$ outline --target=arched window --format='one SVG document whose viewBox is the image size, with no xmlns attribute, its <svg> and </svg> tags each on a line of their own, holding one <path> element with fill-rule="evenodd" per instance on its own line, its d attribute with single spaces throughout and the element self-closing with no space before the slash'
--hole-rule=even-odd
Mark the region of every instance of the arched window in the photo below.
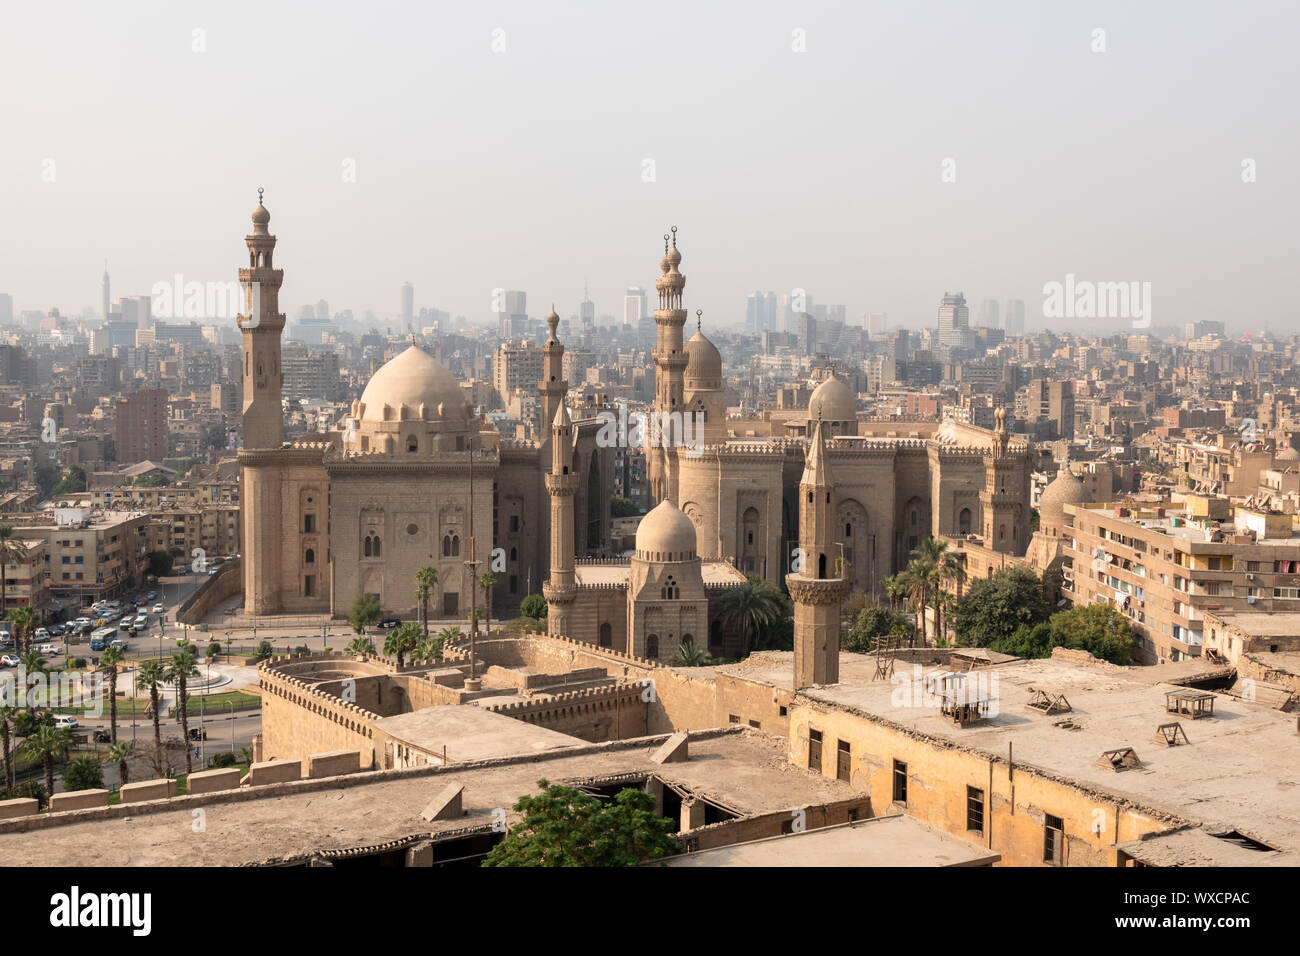
<svg viewBox="0 0 1300 956">
<path fill-rule="evenodd" d="M 452 556 L 460 556 L 460 539 L 458 535 L 452 535 L 451 540 L 451 548 Z"/>
<path fill-rule="evenodd" d="M 646 643 L 646 657 L 652 659 L 657 659 L 659 655 L 659 639 L 657 635 L 653 634 L 647 636 Z"/>
<path fill-rule="evenodd" d="M 451 557 L 451 540 L 450 535 L 444 535 L 442 542 L 442 557 Z"/>
<path fill-rule="evenodd" d="M 825 578 L 827 570 L 827 560 L 825 554 L 819 554 L 818 559 L 818 578 Z"/>
<path fill-rule="evenodd" d="M 959 514 L 958 523 L 958 530 L 960 534 L 967 534 L 971 533 L 972 516 L 969 508 L 963 508 Z"/>
<path fill-rule="evenodd" d="M 509 559 L 511 562 L 515 562 L 517 559 L 517 549 L 512 547 L 510 550 Z"/>
<path fill-rule="evenodd" d="M 304 558 L 304 564 L 310 565 L 315 563 L 315 558 L 314 549 L 309 548 L 305 551 Z"/>
<path fill-rule="evenodd" d="M 414 435 L 409 435 L 407 441 L 407 449 L 408 453 L 413 453 L 418 451 L 418 438 Z"/>
<path fill-rule="evenodd" d="M 372 539 L 370 535 L 367 535 L 364 540 L 363 553 L 365 557 L 372 557 Z"/>
<path fill-rule="evenodd" d="M 680 594 L 680 589 L 675 582 L 674 577 L 669 575 L 661 589 L 661 599 L 670 600 L 675 600 L 679 598 Z"/>
</svg>

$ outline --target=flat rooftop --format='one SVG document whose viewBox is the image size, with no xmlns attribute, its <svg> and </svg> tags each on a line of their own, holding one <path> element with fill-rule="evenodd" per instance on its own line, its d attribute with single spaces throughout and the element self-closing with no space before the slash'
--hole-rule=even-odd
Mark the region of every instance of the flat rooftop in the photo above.
<svg viewBox="0 0 1300 956">
<path fill-rule="evenodd" d="M 1293 636 L 1300 635 L 1300 612 L 1243 612 L 1239 613 L 1215 612 L 1214 616 L 1223 622 L 1225 626 L 1238 628 L 1244 633 L 1251 636 Z"/>
<path fill-rule="evenodd" d="M 872 681 L 866 655 L 842 655 L 840 684 L 804 689 L 801 694 L 815 701 L 852 709 L 983 754 L 1005 759 L 1012 744 L 1017 767 L 1026 764 L 1205 826 L 1213 832 L 1239 831 L 1278 849 L 1300 849 L 1300 740 L 1294 715 L 1217 694 L 1212 717 L 1195 719 L 1166 712 L 1166 694 L 1179 688 L 1164 681 L 1207 671 L 1202 663 L 1191 661 L 1156 667 L 1118 667 L 1101 662 L 1079 663 L 1058 659 L 1020 661 L 969 671 L 965 679 L 993 702 L 988 717 L 962 730 L 941 716 L 936 699 L 926 696 L 927 677 L 947 669 L 897 662 L 894 681 Z M 1034 689 L 1065 696 L 1073 710 L 1047 716 L 1027 706 Z M 1097 762 L 1103 751 L 1133 747 L 1144 766 L 1118 772 Z M 1190 743 L 1173 747 L 1155 741 L 1158 725 L 1180 721 Z"/>
<path fill-rule="evenodd" d="M 376 719 L 374 726 L 398 740 L 432 754 L 441 754 L 445 746 L 448 762 L 463 762 L 515 755 L 538 753 L 585 744 L 581 739 L 483 709 L 477 706 L 447 705 Z"/>
<path fill-rule="evenodd" d="M 661 736 L 469 764 L 384 771 L 338 778 L 322 789 L 309 789 L 313 783 L 271 785 L 264 796 L 243 787 L 233 802 L 206 796 L 177 799 L 176 809 L 105 819 L 85 819 L 10 833 L 12 821 L 0 821 L 0 854 L 9 866 L 219 866 L 298 860 L 313 852 L 369 847 L 413 837 L 491 825 L 493 809 L 506 808 L 511 823 L 518 818 L 512 809 L 520 796 L 536 793 L 539 778 L 555 783 L 575 783 L 621 775 L 657 777 L 743 815 L 776 812 L 860 797 L 848 784 L 790 765 L 785 740 L 750 728 L 736 728 L 689 735 L 690 760 L 660 765 L 650 759 L 665 738 Z M 450 784 L 464 786 L 464 816 L 454 820 L 426 822 L 420 812 Z M 194 834 L 192 809 L 205 806 L 206 832 Z"/>
<path fill-rule="evenodd" d="M 900 814 L 880 817 L 676 856 L 650 865 L 674 867 L 718 867 L 735 866 L 758 867 L 939 867 L 992 865 L 1001 859 L 1000 855 L 981 846 L 935 829 L 915 819 Z"/>
</svg>

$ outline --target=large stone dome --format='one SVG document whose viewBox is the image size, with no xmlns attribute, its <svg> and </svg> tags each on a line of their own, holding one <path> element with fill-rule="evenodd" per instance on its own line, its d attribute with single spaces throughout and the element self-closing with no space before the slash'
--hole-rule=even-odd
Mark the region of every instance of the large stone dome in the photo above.
<svg viewBox="0 0 1300 956">
<path fill-rule="evenodd" d="M 686 515 L 666 499 L 649 512 L 640 522 L 636 536 L 636 557 L 650 561 L 681 561 L 696 557 L 696 534 L 694 525 Z"/>
<path fill-rule="evenodd" d="M 687 363 L 684 373 L 684 381 L 688 388 L 718 389 L 722 387 L 722 363 L 719 351 L 709 339 L 703 335 L 702 331 L 698 331 L 685 344 Z"/>
<path fill-rule="evenodd" d="M 809 401 L 808 414 L 810 420 L 821 419 L 830 422 L 856 422 L 856 399 L 846 384 L 841 380 L 833 376 L 821 383 L 814 391 Z"/>
<path fill-rule="evenodd" d="M 1075 505 L 1086 504 L 1088 500 L 1086 488 L 1070 469 L 1067 461 L 1062 461 L 1057 475 L 1045 488 L 1039 503 L 1040 526 L 1044 529 L 1052 528 L 1058 533 L 1065 527 L 1070 519 L 1066 514 L 1064 509 L 1066 504 Z"/>
<path fill-rule="evenodd" d="M 367 385 L 360 400 L 362 421 L 389 421 L 401 418 L 400 407 L 406 405 L 408 418 L 430 419 L 441 415 L 445 417 L 465 417 L 466 399 L 455 377 L 437 361 L 417 346 L 412 345 L 381 367 Z"/>
</svg>

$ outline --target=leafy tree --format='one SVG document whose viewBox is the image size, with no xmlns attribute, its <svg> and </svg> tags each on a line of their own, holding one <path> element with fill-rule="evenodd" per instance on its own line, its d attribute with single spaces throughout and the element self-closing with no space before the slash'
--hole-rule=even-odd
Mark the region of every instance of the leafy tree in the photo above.
<svg viewBox="0 0 1300 956">
<path fill-rule="evenodd" d="M 40 500 L 48 499 L 51 495 L 55 486 L 60 478 L 60 471 L 57 465 L 47 461 L 34 466 L 34 481 L 37 487 Z"/>
<path fill-rule="evenodd" d="M 134 750 L 134 743 L 125 739 L 111 743 L 105 761 L 117 763 L 120 777 L 119 786 L 126 785 L 129 781 L 129 766 L 128 761 Z"/>
<path fill-rule="evenodd" d="M 1087 651 L 1094 656 L 1118 665 L 1128 665 L 1132 662 L 1135 642 L 1129 619 L 1109 605 L 1095 604 L 1074 607 L 1053 615 L 1049 622 L 1054 645 Z"/>
<path fill-rule="evenodd" d="M 521 614 L 525 617 L 535 621 L 541 622 L 546 620 L 548 615 L 548 608 L 545 598 L 540 594 L 530 594 L 521 601 Z"/>
<path fill-rule="evenodd" d="M 701 648 L 692 640 L 684 640 L 678 647 L 670 661 L 671 666 L 686 667 L 708 666 L 713 663 L 711 656 L 708 651 Z"/>
<path fill-rule="evenodd" d="M 161 473 L 153 473 L 137 476 L 133 483 L 136 487 L 160 487 L 170 485 L 169 479 Z"/>
<path fill-rule="evenodd" d="M 173 683 L 177 691 L 177 701 L 182 727 L 182 737 L 187 743 L 185 750 L 186 756 L 186 773 L 192 773 L 192 752 L 188 744 L 188 703 L 189 699 L 188 684 L 189 679 L 200 676 L 196 663 L 196 653 L 193 645 L 183 644 L 172 656 L 165 669 L 165 679 Z"/>
<path fill-rule="evenodd" d="M 655 814 L 655 799 L 641 790 L 623 789 L 609 804 L 568 786 L 553 785 L 544 779 L 538 782 L 541 794 L 521 797 L 513 809 L 525 816 L 488 855 L 483 866 L 587 866 L 594 867 L 631 866 L 681 852 L 681 847 L 672 834 L 674 822 Z"/>
<path fill-rule="evenodd" d="M 1050 656 L 1052 648 L 1052 630 L 1050 624 L 1045 621 L 1030 625 L 1022 625 L 1010 635 L 996 639 L 988 646 L 991 650 L 1028 659 L 1041 658 Z"/>
<path fill-rule="evenodd" d="M 117 685 L 120 665 L 125 661 L 125 654 L 120 647 L 110 645 L 101 656 L 101 666 L 107 670 L 109 678 L 110 739 L 112 743 L 117 743 L 117 707 L 116 703 Z"/>
<path fill-rule="evenodd" d="M 27 736 L 20 749 L 33 758 L 40 761 L 43 766 L 47 793 L 54 793 L 54 764 L 64 759 L 72 745 L 72 731 L 68 728 L 60 728 L 47 724 L 41 724 L 31 735 Z"/>
<path fill-rule="evenodd" d="M 161 577 L 171 573 L 174 565 L 173 555 L 168 550 L 153 550 L 147 556 L 149 567 L 149 573 L 157 577 Z"/>
<path fill-rule="evenodd" d="M 441 660 L 444 646 L 444 638 L 441 634 L 436 637 L 421 637 L 413 653 L 413 659 L 429 663 Z"/>
<path fill-rule="evenodd" d="M 40 617 L 36 610 L 29 606 L 21 606 L 9 610 L 8 615 L 14 633 L 15 645 L 20 651 L 31 651 L 30 638 L 40 623 Z"/>
<path fill-rule="evenodd" d="M 104 785 L 102 767 L 100 761 L 94 756 L 86 754 L 72 759 L 65 768 L 62 776 L 65 790 L 70 792 L 80 790 L 103 789 Z"/>
<path fill-rule="evenodd" d="M 764 648 L 780 642 L 783 633 L 782 622 L 791 615 L 789 601 L 775 584 L 749 575 L 746 582 L 724 592 L 719 601 L 720 619 L 725 626 L 739 630 L 744 636 L 749 648 Z"/>
<path fill-rule="evenodd" d="M 23 539 L 16 536 L 14 527 L 3 523 L 0 527 L 0 615 L 7 609 L 7 582 L 6 573 L 8 565 L 21 563 L 28 553 L 28 549 Z"/>
<path fill-rule="evenodd" d="M 429 602 L 434 595 L 438 581 L 438 573 L 436 568 L 432 566 L 424 566 L 416 574 L 416 588 L 415 595 L 420 604 L 421 612 L 421 621 L 423 625 L 423 635 L 427 638 L 429 631 L 428 623 L 429 619 Z"/>
<path fill-rule="evenodd" d="M 875 649 L 876 639 L 881 636 L 893 634 L 896 626 L 911 631 L 906 616 L 890 608 L 877 604 L 866 606 L 860 611 L 842 642 L 842 649 L 853 652 L 865 653 Z"/>
<path fill-rule="evenodd" d="M 53 496 L 84 492 L 87 487 L 87 481 L 85 471 L 74 464 L 52 489 Z"/>
<path fill-rule="evenodd" d="M 639 510 L 631 500 L 625 497 L 615 495 L 610 498 L 611 517 L 616 518 L 631 517 L 639 514 Z"/>
<path fill-rule="evenodd" d="M 273 656 L 274 651 L 270 642 L 266 640 L 262 640 L 256 646 L 254 653 L 255 660 L 259 661 L 268 659 Z"/>
<path fill-rule="evenodd" d="M 384 654 L 396 658 L 397 666 L 399 670 L 403 667 L 405 656 L 415 650 L 422 637 L 420 626 L 414 622 L 406 622 L 388 632 L 384 644 Z"/>
<path fill-rule="evenodd" d="M 354 601 L 349 611 L 348 620 L 354 631 L 359 634 L 364 635 L 366 628 L 379 620 L 381 613 L 380 605 L 377 597 L 370 594 L 360 594 Z"/>
<path fill-rule="evenodd" d="M 350 642 L 346 648 L 347 652 L 356 656 L 375 655 L 376 649 L 373 640 L 367 637 L 357 637 Z"/>
<path fill-rule="evenodd" d="M 1011 637 L 1021 625 L 1033 625 L 1049 618 L 1050 609 L 1042 583 L 1032 570 L 1022 564 L 998 570 L 991 578 L 976 580 L 953 608 L 951 622 L 958 636 L 958 643 L 964 646 L 989 647 L 994 641 Z"/>
</svg>

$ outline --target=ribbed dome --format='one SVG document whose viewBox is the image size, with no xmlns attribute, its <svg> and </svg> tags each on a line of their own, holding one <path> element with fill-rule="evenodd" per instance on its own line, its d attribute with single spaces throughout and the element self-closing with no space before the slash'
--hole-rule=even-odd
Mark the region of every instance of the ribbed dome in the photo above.
<svg viewBox="0 0 1300 956">
<path fill-rule="evenodd" d="M 832 376 L 820 384 L 814 391 L 809 401 L 808 412 L 809 419 L 821 419 L 830 422 L 856 422 L 856 399 L 846 384 L 838 378 Z"/>
<path fill-rule="evenodd" d="M 688 362 L 683 376 L 686 383 L 699 383 L 697 387 L 721 388 L 722 364 L 719 351 L 708 338 L 703 335 L 702 331 L 698 331 L 684 344 Z"/>
<path fill-rule="evenodd" d="M 419 347 L 412 345 L 380 368 L 371 379 L 361 397 L 363 421 L 385 421 L 384 406 L 389 405 L 392 410 L 389 421 L 396 417 L 399 406 L 406 405 L 413 417 L 431 418 L 438 414 L 438 406 L 443 405 L 443 414 L 447 416 L 460 413 L 466 401 L 457 381 L 449 371 Z"/>
<path fill-rule="evenodd" d="M 1045 488 L 1039 503 L 1040 526 L 1044 528 L 1051 527 L 1059 530 L 1065 527 L 1068 519 L 1064 509 L 1066 504 L 1075 505 L 1088 503 L 1088 496 L 1085 486 L 1069 469 L 1068 462 L 1062 461 L 1058 474 Z"/>
<path fill-rule="evenodd" d="M 693 558 L 696 554 L 696 534 L 694 525 L 688 517 L 669 501 L 665 500 L 649 512 L 641 521 L 636 534 L 636 551 L 639 558 L 658 561 L 678 561 Z"/>
</svg>

